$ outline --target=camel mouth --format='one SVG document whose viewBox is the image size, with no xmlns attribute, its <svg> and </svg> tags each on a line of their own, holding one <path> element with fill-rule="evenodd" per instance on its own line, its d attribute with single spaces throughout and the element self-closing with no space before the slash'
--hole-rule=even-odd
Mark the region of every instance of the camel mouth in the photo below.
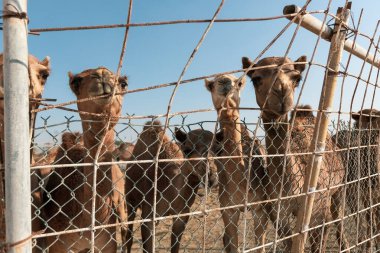
<svg viewBox="0 0 380 253">
<path fill-rule="evenodd" d="M 290 110 L 290 108 L 288 111 L 288 108 L 285 108 L 281 106 L 280 107 L 275 109 L 273 108 L 264 108 L 264 112 L 267 113 L 268 113 L 275 117 L 281 117 L 287 114 Z"/>
<path fill-rule="evenodd" d="M 277 117 L 281 117 L 287 114 L 291 111 L 293 107 L 293 103 L 289 103 L 289 101 L 285 101 L 287 100 L 283 101 L 278 101 L 275 103 L 270 103 L 270 101 L 268 102 L 264 108 L 264 111 L 268 112 L 266 113 L 271 113 L 272 115 Z"/>
<path fill-rule="evenodd" d="M 111 103 L 112 99 L 112 94 L 106 93 L 102 93 L 104 94 L 95 95 L 91 97 L 97 97 L 99 98 L 94 99 L 94 102 L 97 104 L 103 105 Z M 105 96 L 103 97 L 99 97 L 100 96 Z"/>
</svg>

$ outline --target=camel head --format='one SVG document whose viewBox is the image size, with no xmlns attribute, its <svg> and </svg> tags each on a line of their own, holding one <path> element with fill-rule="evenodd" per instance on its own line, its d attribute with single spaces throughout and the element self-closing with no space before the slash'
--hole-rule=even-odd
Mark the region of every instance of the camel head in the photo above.
<svg viewBox="0 0 380 253">
<path fill-rule="evenodd" d="M 205 79 L 205 86 L 211 93 L 214 106 L 217 111 L 221 110 L 223 108 L 235 108 L 239 107 L 240 101 L 240 92 L 244 87 L 246 82 L 245 78 L 238 78 L 232 75 L 218 75 L 213 80 L 209 80 Z"/>
<path fill-rule="evenodd" d="M 32 55 L 28 55 L 28 61 L 29 67 L 28 65 L 29 77 L 29 97 L 33 99 L 34 98 L 41 98 L 43 93 L 45 84 L 49 75 L 51 71 L 50 63 L 50 59 L 47 55 L 42 61 L 40 61 Z M 3 68 L 3 54 L 0 54 L 0 71 L 1 81 L 0 92 L 0 96 L 4 97 Z M 35 109 L 39 105 L 31 100 L 30 103 L 30 109 Z"/>
<path fill-rule="evenodd" d="M 285 115 L 292 109 L 293 105 L 295 88 L 299 85 L 302 75 L 301 75 L 305 68 L 305 64 L 297 64 L 297 63 L 306 61 L 306 56 L 302 56 L 293 63 L 289 58 L 279 57 L 270 57 L 262 59 L 256 64 L 252 64 L 249 58 L 243 56 L 242 60 L 243 68 L 248 68 L 252 65 L 252 67 L 261 67 L 271 65 L 275 65 L 267 68 L 261 68 L 253 70 L 249 70 L 247 74 L 252 81 L 255 90 L 257 103 L 263 112 L 263 118 L 269 120 L 276 120 Z"/>
<path fill-rule="evenodd" d="M 181 148 L 185 156 L 195 153 L 201 156 L 207 154 L 209 148 L 212 144 L 212 139 L 214 135 L 211 131 L 206 130 L 202 129 L 196 129 L 191 131 L 187 133 L 184 131 L 176 127 L 175 130 L 175 137 L 179 143 Z M 218 143 L 223 141 L 223 135 L 218 133 L 215 137 L 215 144 L 211 147 L 211 151 L 215 153 L 220 152 L 221 147 Z"/>
<path fill-rule="evenodd" d="M 355 122 L 355 124 L 354 124 L 356 128 L 366 129 L 370 129 L 371 128 L 375 130 L 380 130 L 380 111 L 379 111 L 375 109 L 364 109 L 354 114 L 352 114 L 352 118 Z"/>
<path fill-rule="evenodd" d="M 62 149 L 67 151 L 68 150 L 75 146 L 83 146 L 83 135 L 78 132 L 64 132 L 62 135 L 61 140 L 62 138 L 62 143 L 61 145 Z"/>
<path fill-rule="evenodd" d="M 70 72 L 68 73 L 70 86 L 71 89 L 78 99 L 94 98 L 88 101 L 78 103 L 78 109 L 81 111 L 108 115 L 114 117 L 118 117 L 121 112 L 122 101 L 123 97 L 119 94 L 127 89 L 127 77 L 124 76 L 120 77 L 116 80 L 115 74 L 103 66 L 98 68 L 85 70 L 78 74 L 74 75 Z M 101 98 L 95 98 L 98 96 L 105 96 Z M 113 97 L 112 95 L 115 90 L 115 94 Z"/>
<path fill-rule="evenodd" d="M 129 161 L 132 156 L 134 145 L 131 143 L 126 142 L 122 142 L 118 147 L 118 148 L 114 150 L 114 157 L 116 157 L 116 160 L 121 161 Z"/>
<path fill-rule="evenodd" d="M 213 133 L 209 131 L 203 129 L 199 129 L 193 130 L 187 133 L 182 130 L 178 128 L 175 128 L 175 136 L 185 157 L 190 158 L 206 158 L 208 154 L 210 146 L 212 145 L 210 152 L 211 156 L 219 152 L 222 147 L 219 145 L 216 145 L 223 140 L 215 140 L 215 145 L 212 146 Z M 205 179 L 207 167 L 207 162 L 209 166 L 208 181 L 209 188 L 216 185 L 218 180 L 216 164 L 211 160 L 199 160 L 197 161 L 192 161 L 190 162 L 195 169 L 195 173 L 201 182 L 205 182 Z M 216 139 L 219 138 L 217 134 Z"/>
<path fill-rule="evenodd" d="M 49 57 L 45 57 L 42 61 L 40 61 L 35 57 L 31 55 L 29 55 L 29 73 L 30 77 L 29 96 L 32 98 L 41 98 L 43 93 L 45 84 L 49 76 L 51 71 L 50 64 L 50 59 Z"/>
</svg>

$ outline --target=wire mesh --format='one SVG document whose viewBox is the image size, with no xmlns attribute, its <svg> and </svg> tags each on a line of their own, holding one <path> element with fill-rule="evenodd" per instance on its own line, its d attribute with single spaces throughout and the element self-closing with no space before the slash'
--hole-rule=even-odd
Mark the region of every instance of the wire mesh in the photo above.
<svg viewBox="0 0 380 253">
<path fill-rule="evenodd" d="M 32 236 L 34 252 L 262 252 L 289 252 L 296 237 L 301 233 L 307 233 L 305 252 L 380 252 L 380 194 L 379 190 L 380 148 L 380 118 L 378 92 L 378 69 L 368 63 L 368 59 L 377 59 L 379 37 L 377 25 L 371 36 L 359 31 L 362 18 L 362 11 L 357 23 L 346 24 L 331 9 L 332 1 L 328 1 L 325 10 L 308 10 L 312 0 L 305 1 L 297 13 L 269 17 L 229 19 L 217 18 L 226 3 L 222 0 L 210 19 L 178 20 L 158 22 L 131 23 L 133 1 L 129 2 L 126 24 L 30 29 L 31 34 L 57 31 L 120 28 L 126 28 L 117 69 L 115 73 L 103 67 L 86 70 L 69 78 L 70 87 L 77 100 L 54 104 L 38 101 L 40 108 L 31 108 L 33 114 L 47 111 L 64 110 L 79 113 L 80 119 L 71 116 L 59 121 L 51 117 L 39 118 L 33 132 L 31 150 L 33 158 L 31 164 Z M 129 28 L 178 24 L 180 23 L 207 24 L 176 81 L 132 89 L 126 77 L 121 75 L 121 69 L 126 50 Z M 242 57 L 242 69 L 214 73 L 185 79 L 187 72 L 215 23 L 246 22 L 253 26 L 263 21 L 270 22 L 278 19 L 290 19 L 273 38 L 255 58 Z M 318 62 L 316 55 L 324 53 L 327 63 L 331 56 L 321 48 L 324 28 L 320 30 L 310 55 L 301 55 L 294 62 L 288 57 L 299 35 L 305 15 L 321 14 L 323 26 L 342 22 L 341 28 L 347 37 L 353 37 L 353 46 L 359 41 L 368 45 L 365 59 L 352 59 L 352 50 L 344 53 L 339 71 L 334 71 L 325 63 Z M 165 104 L 165 113 L 138 115 L 121 113 L 121 108 L 129 96 L 155 90 L 161 92 L 168 87 L 172 89 Z M 324 112 L 305 104 L 309 102 L 303 91 L 312 85 L 322 87 L 323 80 L 332 74 L 338 75 L 338 94 L 334 97 L 334 107 Z M 185 85 L 195 89 L 198 81 L 203 81 L 213 107 L 180 111 L 174 111 L 177 93 Z M 315 113 L 327 114 L 334 120 L 329 125 L 324 149 L 316 150 L 311 146 L 313 134 L 320 131 Z M 317 187 L 304 192 L 307 165 L 313 155 L 322 161 Z M 304 197 L 311 194 L 315 196 L 310 223 L 299 232 L 296 228 L 298 211 L 302 206 Z M 291 33 L 283 55 L 276 57 L 264 57 L 286 32 Z M 257 105 L 246 107 L 240 105 L 244 88 L 251 80 L 253 84 Z M 215 116 L 210 120 L 197 120 L 197 116 L 202 114 Z M 313 70 L 326 77 L 315 83 Z M 9 246 L 3 238 L 5 231 L 0 230 L 4 252 Z M 358 62 L 359 70 L 353 69 L 351 61 Z M 77 103 L 78 110 L 66 107 Z M 0 210 L 0 217 L 6 225 L 6 221 Z M 346 105 L 346 97 L 350 97 L 351 103 Z M 30 79 L 36 73 L 30 70 Z M 320 100 L 327 99 L 321 94 Z"/>
</svg>

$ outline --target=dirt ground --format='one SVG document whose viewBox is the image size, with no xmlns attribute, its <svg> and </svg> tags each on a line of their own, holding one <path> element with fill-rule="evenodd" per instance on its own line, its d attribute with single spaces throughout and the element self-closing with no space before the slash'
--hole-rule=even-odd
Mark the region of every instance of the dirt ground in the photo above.
<svg viewBox="0 0 380 253">
<path fill-rule="evenodd" d="M 220 211 L 216 210 L 205 217 L 202 215 L 191 216 L 181 241 L 180 252 L 187 252 L 191 253 L 202 252 L 224 252 L 222 239 L 223 233 L 223 221 L 221 217 Z M 158 223 L 156 230 L 156 253 L 170 252 L 170 248 L 171 220 L 165 220 Z M 256 246 L 253 230 L 254 224 L 252 217 L 252 213 L 248 211 L 247 216 L 245 243 L 245 249 L 247 250 Z M 355 245 L 355 239 L 357 236 L 354 218 L 346 219 L 344 224 L 345 232 L 349 239 L 350 246 Z M 335 236 L 335 227 L 332 225 L 326 252 L 332 253 L 339 252 L 337 240 Z M 134 232 L 133 252 L 142 252 L 141 237 L 141 233 L 138 224 L 135 224 Z M 215 188 L 208 196 L 206 204 L 207 209 L 219 208 L 217 196 L 217 191 Z M 196 201 L 192 207 L 192 211 L 199 211 L 205 200 L 204 197 L 197 197 Z M 239 244 L 243 245 L 244 218 L 242 213 L 239 228 Z M 270 223 L 266 243 L 274 242 L 275 237 L 274 228 Z M 277 244 L 275 252 L 285 252 L 282 243 Z M 273 246 L 267 246 L 265 252 L 273 252 Z M 361 250 L 351 250 L 351 252 L 364 252 Z M 259 252 L 257 250 L 248 252 Z"/>
<path fill-rule="evenodd" d="M 222 242 L 224 226 L 220 211 L 215 210 L 204 216 L 203 214 L 195 215 L 191 215 L 183 236 L 181 241 L 180 252 L 196 253 L 209 252 L 224 252 Z M 258 246 L 255 244 L 253 214 L 249 210 L 244 223 L 244 213 L 241 214 L 239 228 L 239 238 L 240 250 L 243 246 L 247 252 L 259 252 L 251 249 Z M 366 251 L 360 246 L 354 248 L 357 243 L 357 239 L 365 239 L 364 234 L 365 228 L 361 221 L 357 221 L 357 215 L 344 220 L 344 230 L 349 242 L 350 247 L 354 247 L 349 251 L 344 252 L 359 253 Z M 156 228 L 156 237 L 155 248 L 157 253 L 163 253 L 170 252 L 171 219 L 166 219 L 159 222 Z M 214 189 L 207 195 L 207 199 L 203 196 L 197 196 L 191 211 L 201 211 L 204 204 L 207 210 L 219 208 L 218 193 L 218 189 Z M 269 221 L 266 243 L 271 245 L 265 248 L 266 252 L 286 253 L 281 242 L 276 245 L 276 250 L 274 250 L 273 243 L 275 240 L 275 229 Z M 141 253 L 142 249 L 140 223 L 134 225 L 132 252 Z M 327 253 L 333 253 L 340 252 L 335 234 L 336 226 L 331 225 L 331 231 L 328 237 Z M 119 228 L 116 237 L 119 244 L 119 249 L 118 253 L 122 253 L 121 248 L 121 239 Z M 380 250 L 373 249 L 367 252 L 380 252 Z M 139 212 L 135 221 L 141 219 Z M 306 252 L 310 252 L 308 245 Z M 201 190 L 200 195 L 205 192 Z M 246 231 L 245 236 L 242 231 Z"/>
</svg>

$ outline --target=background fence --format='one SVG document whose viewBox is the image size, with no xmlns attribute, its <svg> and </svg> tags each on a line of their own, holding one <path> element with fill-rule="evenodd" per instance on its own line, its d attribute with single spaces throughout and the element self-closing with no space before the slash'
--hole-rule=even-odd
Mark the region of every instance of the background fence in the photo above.
<svg viewBox="0 0 380 253">
<path fill-rule="evenodd" d="M 27 120 L 8 106 L 14 104 L 7 95 L 12 82 L 4 78 L 3 140 L 2 155 L 5 159 L 5 178 L 2 182 L 1 202 L 6 215 L 1 212 L 2 226 L 0 238 L 3 252 L 14 252 L 21 249 L 30 252 L 30 240 L 34 252 L 121 252 L 125 250 L 152 252 L 264 252 L 379 252 L 379 140 L 380 122 L 378 86 L 378 23 L 370 35 L 367 25 L 362 33 L 363 12 L 352 12 L 351 4 L 346 1 L 326 1 L 322 10 L 311 0 L 285 7 L 283 12 L 264 17 L 230 18 L 222 10 L 230 10 L 234 3 L 221 1 L 210 14 L 211 18 L 132 23 L 135 3 L 131 0 L 125 13 L 126 23 L 122 24 L 29 29 L 29 37 L 39 34 L 41 42 L 45 34 L 68 31 L 96 30 L 97 39 L 110 36 L 108 29 L 123 28 L 120 57 L 116 59 L 115 73 L 104 67 L 86 66 L 86 70 L 72 66 L 66 86 L 52 88 L 53 92 L 39 96 L 47 79 L 46 90 L 53 85 L 54 61 L 29 59 L 28 75 L 24 74 L 30 80 L 29 109 L 37 123 L 21 123 L 25 129 L 15 131 L 14 124 L 7 115 L 17 115 L 14 120 Z M 188 27 L 193 48 L 181 44 L 182 28 L 177 30 L 172 54 L 155 62 L 143 56 L 138 63 L 142 74 L 151 77 L 154 85 L 139 85 L 136 77 L 122 75 L 122 65 L 129 56 L 152 48 L 133 45 L 132 28 L 147 29 L 191 24 L 202 30 Z M 7 21 L 18 20 L 25 29 L 27 17 L 24 7 L 4 1 L 4 66 L 27 55 L 13 56 L 7 50 Z M 232 58 L 227 44 L 252 37 L 255 54 L 247 53 Z M 30 176 L 17 176 L 11 173 L 25 173 L 26 166 L 15 162 L 14 154 L 20 151 L 31 154 Z M 186 60 L 175 79 L 168 82 L 165 65 L 176 65 L 176 56 Z M 32 134 L 32 141 L 18 140 L 21 130 Z M 242 38 L 233 33 L 234 29 L 246 30 L 249 36 Z M 237 61 L 239 68 L 234 70 L 225 69 L 231 61 Z M 211 51 L 220 44 L 215 55 L 202 54 L 202 50 Z M 70 90 L 72 95 L 64 95 L 64 103 L 58 95 Z M 4 67 L 4 77 L 15 74 Z M 16 189 L 15 185 L 26 187 L 25 193 Z M 212 58 L 205 69 L 204 58 Z M 160 30 L 160 36 L 174 32 Z M 78 65 L 85 56 L 77 55 Z M 90 56 L 102 58 L 101 52 Z M 203 71 L 193 71 L 198 64 Z M 158 84 L 154 77 L 165 81 Z M 89 35 L 88 48 L 93 42 Z M 127 60 L 127 67 L 134 68 Z M 278 28 L 276 32 L 270 26 Z"/>
</svg>

